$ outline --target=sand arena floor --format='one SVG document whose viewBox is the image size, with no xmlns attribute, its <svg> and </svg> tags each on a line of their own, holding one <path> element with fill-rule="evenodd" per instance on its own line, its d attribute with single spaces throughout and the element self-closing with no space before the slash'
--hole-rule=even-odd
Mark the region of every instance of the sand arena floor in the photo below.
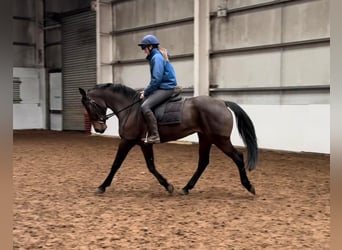
<svg viewBox="0 0 342 250">
<path fill-rule="evenodd" d="M 108 173 L 118 146 L 118 139 L 98 136 L 92 136 L 77 132 L 23 131 L 14 131 L 13 140 L 13 190 L 14 200 L 13 211 L 14 215 L 13 235 L 14 249 L 67 249 L 128 249 L 160 250 L 165 249 L 287 249 L 291 250 L 298 249 L 329 249 L 330 233 L 330 196 L 329 155 L 278 152 L 261 150 L 259 163 L 256 170 L 249 173 L 249 178 L 256 188 L 257 195 L 253 196 L 241 186 L 237 169 L 231 160 L 215 147 L 212 148 L 210 164 L 193 190 L 185 197 L 176 192 L 185 185 L 192 175 L 197 165 L 197 153 L 198 145 L 162 144 L 154 146 L 157 169 L 178 189 L 170 196 L 147 169 L 139 147 L 133 148 L 115 177 L 113 183 L 102 196 L 94 195 L 95 188 L 102 183 Z"/>
</svg>

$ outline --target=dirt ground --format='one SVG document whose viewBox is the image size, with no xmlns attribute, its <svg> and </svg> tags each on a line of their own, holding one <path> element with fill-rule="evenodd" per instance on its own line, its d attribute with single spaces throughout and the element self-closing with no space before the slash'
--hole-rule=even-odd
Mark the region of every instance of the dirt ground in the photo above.
<svg viewBox="0 0 342 250">
<path fill-rule="evenodd" d="M 14 211 L 13 239 L 14 249 L 67 249 L 92 249 L 144 249 L 148 250 L 177 249 L 287 249 L 291 250 L 298 249 L 329 249 L 330 233 L 330 196 L 329 155 L 280 152 L 261 150 L 259 163 L 256 170 L 249 173 L 250 180 L 255 186 L 257 195 L 253 196 L 244 189 L 240 183 L 237 169 L 231 160 L 215 147 L 212 148 L 210 164 L 193 190 L 186 196 L 182 196 L 177 193 L 189 180 L 197 165 L 197 145 L 171 144 L 161 144 L 154 146 L 157 169 L 178 189 L 170 196 L 147 169 L 139 147 L 133 148 L 115 177 L 113 183 L 103 195 L 95 195 L 94 191 L 103 181 L 107 175 L 116 152 L 119 139 L 113 138 L 87 135 L 80 132 L 34 131 L 13 131 L 13 161 Z"/>
</svg>

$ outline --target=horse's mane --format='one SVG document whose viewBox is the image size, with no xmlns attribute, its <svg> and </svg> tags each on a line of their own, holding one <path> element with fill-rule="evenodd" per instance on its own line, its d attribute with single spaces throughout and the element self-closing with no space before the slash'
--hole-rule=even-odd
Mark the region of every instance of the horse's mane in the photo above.
<svg viewBox="0 0 342 250">
<path fill-rule="evenodd" d="M 103 84 L 98 84 L 93 88 L 96 89 L 108 89 L 112 91 L 113 92 L 117 92 L 122 94 L 129 98 L 135 98 L 137 95 L 137 91 L 125 85 L 121 84 L 110 83 L 107 83 Z"/>
</svg>

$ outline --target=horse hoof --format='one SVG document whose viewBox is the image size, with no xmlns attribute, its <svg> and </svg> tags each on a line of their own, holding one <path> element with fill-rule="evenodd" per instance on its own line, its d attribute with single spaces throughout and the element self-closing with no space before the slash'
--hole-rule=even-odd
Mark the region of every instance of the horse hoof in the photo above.
<svg viewBox="0 0 342 250">
<path fill-rule="evenodd" d="M 189 191 L 183 188 L 184 189 L 182 189 L 178 192 L 182 195 L 188 195 L 189 193 Z"/>
<path fill-rule="evenodd" d="M 255 189 L 253 185 L 252 184 L 249 190 L 249 192 L 250 192 L 254 195 L 256 195 L 256 193 Z"/>
<path fill-rule="evenodd" d="M 169 184 L 167 188 L 167 190 L 171 195 L 174 191 L 174 186 L 171 184 Z"/>
<path fill-rule="evenodd" d="M 95 194 L 99 195 L 97 194 L 103 194 L 105 192 L 105 188 L 99 187 L 98 187 L 95 192 Z"/>
</svg>

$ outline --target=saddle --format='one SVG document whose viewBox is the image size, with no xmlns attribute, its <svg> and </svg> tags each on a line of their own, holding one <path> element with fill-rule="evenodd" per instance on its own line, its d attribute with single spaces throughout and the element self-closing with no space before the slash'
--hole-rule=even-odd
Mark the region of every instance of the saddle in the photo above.
<svg viewBox="0 0 342 250">
<path fill-rule="evenodd" d="M 177 124 L 181 123 L 181 119 L 182 109 L 184 101 L 184 98 L 180 95 L 181 91 L 180 89 L 179 89 L 170 96 L 171 97 L 155 108 L 153 111 L 157 120 L 159 126 L 160 125 L 166 125 Z"/>
</svg>

